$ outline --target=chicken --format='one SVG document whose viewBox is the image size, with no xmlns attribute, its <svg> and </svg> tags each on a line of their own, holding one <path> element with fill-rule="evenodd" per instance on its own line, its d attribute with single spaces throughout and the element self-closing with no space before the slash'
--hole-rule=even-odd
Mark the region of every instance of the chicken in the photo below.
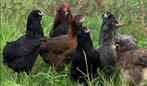
<svg viewBox="0 0 147 86">
<path fill-rule="evenodd" d="M 116 33 L 116 29 L 115 31 L 115 35 L 114 39 L 115 37 L 115 41 L 118 45 L 119 44 L 121 52 L 122 51 L 126 51 L 134 49 L 137 49 L 137 43 L 136 39 L 131 36 L 125 35 L 119 35 Z M 103 20 L 103 24 L 105 24 L 105 22 L 106 22 L 110 19 L 115 19 L 115 18 L 112 13 L 108 12 L 105 12 L 102 16 Z M 105 38 L 105 34 L 102 32 L 102 28 L 101 31 L 99 41 L 99 45 L 103 44 L 106 40 Z"/>
<path fill-rule="evenodd" d="M 131 36 L 127 35 L 120 35 L 116 34 L 115 37 L 115 41 L 118 45 L 119 43 L 120 51 L 120 52 L 129 51 L 130 50 L 137 49 L 137 40 Z"/>
<path fill-rule="evenodd" d="M 3 53 L 3 63 L 5 63 L 8 67 L 12 68 L 15 72 L 20 73 L 21 71 L 25 71 L 28 75 L 30 73 L 37 57 L 39 53 L 40 41 L 40 40 L 43 36 L 43 30 L 41 25 L 40 22 L 42 18 L 43 13 L 39 10 L 34 10 L 29 14 L 27 22 L 27 28 L 26 33 L 15 41 L 12 42 L 8 42 L 4 48 Z"/>
<path fill-rule="evenodd" d="M 126 83 L 127 84 L 131 86 L 138 86 L 138 85 L 140 86 L 140 84 L 143 84 L 144 80 L 144 72 L 143 74 L 144 69 L 147 69 L 147 49 L 135 49 L 128 51 L 124 51 L 122 54 L 122 51 L 117 62 L 118 66 L 120 69 L 120 71 L 124 80 Z"/>
<path fill-rule="evenodd" d="M 73 21 L 72 22 L 70 26 L 70 30 L 68 34 L 67 35 L 63 35 L 56 37 L 49 38 L 47 39 L 45 38 L 41 40 L 40 52 L 41 56 L 45 62 L 55 67 L 55 68 L 58 72 L 60 69 L 60 65 L 64 63 L 69 63 L 68 57 L 69 55 L 70 54 L 76 49 L 77 45 L 77 34 L 80 29 L 82 24 L 84 20 L 84 17 L 82 15 L 78 15 L 76 16 L 75 16 Z"/>
<path fill-rule="evenodd" d="M 137 49 L 136 45 L 136 41 L 133 37 L 129 36 L 121 35 L 117 35 L 115 32 L 116 29 L 112 31 L 113 33 L 113 35 L 111 37 L 108 29 L 106 26 L 103 26 L 110 20 L 114 20 L 115 18 L 112 14 L 108 13 L 106 13 L 104 17 L 105 17 L 103 22 L 102 31 L 101 33 L 104 33 L 100 36 L 103 36 L 103 42 L 98 49 L 98 50 L 100 57 L 102 65 L 105 64 L 106 64 L 106 73 L 110 74 L 111 75 L 113 73 L 107 65 L 109 65 L 116 68 L 117 66 L 119 71 L 120 71 L 123 78 L 127 85 L 134 86 L 144 84 L 141 82 L 143 82 L 144 70 L 147 66 L 147 49 Z M 107 40 L 111 38 L 113 39 L 113 44 L 108 44 L 106 43 L 111 43 L 111 41 Z M 108 46 L 110 45 L 111 47 Z"/>
<path fill-rule="evenodd" d="M 71 9 L 70 11 L 68 4 L 64 2 L 62 6 L 62 7 L 59 8 L 59 10 L 57 10 L 57 13 L 54 21 L 53 28 L 52 28 L 50 33 L 49 36 L 51 37 L 55 37 L 60 35 L 64 35 L 68 33 L 69 31 L 69 25 L 71 24 L 73 17 L 71 13 Z"/>
<path fill-rule="evenodd" d="M 117 48 L 116 50 L 117 45 L 116 45 L 114 37 L 115 37 L 115 30 L 119 28 L 121 26 L 114 16 L 112 15 L 108 15 L 110 14 L 105 13 L 103 18 L 103 22 L 101 32 L 102 34 L 101 35 L 103 39 L 103 43 L 101 44 L 97 50 L 97 51 L 99 54 L 99 56 L 101 63 L 103 69 L 102 69 L 107 76 L 110 77 L 114 75 L 115 71 L 116 64 L 117 58 Z"/>
<path fill-rule="evenodd" d="M 92 41 L 90 35 L 90 30 L 88 28 L 84 27 L 82 27 L 78 34 L 77 38 L 78 40 L 78 44 L 75 52 L 72 56 L 71 65 L 71 75 L 75 81 L 78 81 L 78 79 L 80 83 L 83 83 L 88 84 L 86 83 L 89 79 L 89 81 L 92 80 L 92 79 L 94 76 L 96 72 L 98 66 L 99 68 L 101 65 L 98 53 L 96 51 L 93 46 Z M 85 51 L 85 55 L 84 57 L 84 53 Z"/>
</svg>

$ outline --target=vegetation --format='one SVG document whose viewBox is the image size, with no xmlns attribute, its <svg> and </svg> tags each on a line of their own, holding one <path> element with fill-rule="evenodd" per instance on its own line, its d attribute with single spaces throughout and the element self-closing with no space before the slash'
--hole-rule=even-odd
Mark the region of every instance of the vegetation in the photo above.
<svg viewBox="0 0 147 86">
<path fill-rule="evenodd" d="M 7 41 L 12 41 L 16 39 L 21 36 L 25 32 L 26 28 L 26 23 L 27 17 L 30 12 L 35 9 L 39 9 L 43 11 L 45 14 L 43 17 L 42 21 L 42 25 L 44 30 L 45 35 L 48 36 L 50 29 L 52 26 L 53 21 L 55 13 L 58 8 L 65 0 L 1 0 L 0 7 L 1 5 L 0 20 L 1 20 L 0 39 L 0 85 L 5 86 L 83 86 L 79 84 L 74 82 L 73 81 L 70 76 L 70 67 L 69 65 L 65 67 L 64 71 L 60 73 L 55 72 L 54 68 L 50 67 L 46 64 L 43 61 L 39 56 L 33 68 L 33 70 L 31 74 L 30 75 L 26 75 L 26 73 L 22 73 L 18 75 L 12 70 L 6 66 L 2 63 L 2 52 L 5 45 Z M 138 46 L 141 48 L 147 48 L 147 15 L 147 8 L 147 1 L 145 0 L 66 0 L 70 5 L 73 14 L 77 14 L 82 13 L 86 15 L 86 22 L 83 24 L 91 29 L 91 36 L 95 47 L 97 47 L 98 43 L 99 35 L 101 24 L 101 16 L 104 11 L 110 11 L 114 13 L 117 17 L 123 24 L 122 28 L 117 31 L 121 34 L 126 34 L 131 35 L 136 38 L 138 42 Z M 112 78 L 110 81 L 106 80 L 105 76 L 102 72 L 98 70 L 98 73 L 96 78 L 94 78 L 92 82 L 88 83 L 92 86 L 94 85 L 97 86 L 102 82 L 103 86 L 125 86 L 125 85 L 121 77 L 122 76 Z"/>
</svg>

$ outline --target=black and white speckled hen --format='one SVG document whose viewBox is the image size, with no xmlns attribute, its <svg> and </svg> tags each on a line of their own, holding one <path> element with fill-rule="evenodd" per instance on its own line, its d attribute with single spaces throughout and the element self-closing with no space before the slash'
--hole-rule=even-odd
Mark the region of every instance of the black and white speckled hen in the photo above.
<svg viewBox="0 0 147 86">
<path fill-rule="evenodd" d="M 115 41 L 115 30 L 119 28 L 120 26 L 119 22 L 117 20 L 113 15 L 109 15 L 108 13 L 105 13 L 103 18 L 103 22 L 101 30 L 101 36 L 99 36 L 103 38 L 101 40 L 102 42 L 97 50 L 99 54 L 99 56 L 103 69 L 107 76 L 108 75 L 110 78 L 115 72 L 114 68 L 116 67 L 117 59 L 117 51 L 116 46 L 117 48 Z M 105 18 L 107 19 L 104 19 Z"/>
<path fill-rule="evenodd" d="M 127 35 L 120 35 L 116 33 L 116 29 L 115 32 L 115 37 L 114 35 L 115 41 L 118 45 L 119 43 L 120 49 L 120 51 L 123 51 L 121 52 L 126 51 L 134 49 L 137 49 L 137 42 L 135 38 L 131 36 Z M 104 25 L 105 23 L 106 22 L 110 20 L 110 19 L 113 20 L 111 19 L 116 19 L 111 12 L 106 12 L 102 15 L 103 23 Z M 101 31 L 99 41 L 99 45 L 101 45 L 105 42 L 107 38 L 104 37 L 106 37 L 104 33 L 105 32 L 102 32 L 103 27 L 102 29 L 101 27 Z"/>
</svg>

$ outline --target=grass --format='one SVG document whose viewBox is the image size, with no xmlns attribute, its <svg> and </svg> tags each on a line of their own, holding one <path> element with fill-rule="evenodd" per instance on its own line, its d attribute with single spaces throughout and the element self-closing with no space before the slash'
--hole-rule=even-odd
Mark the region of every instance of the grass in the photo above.
<svg viewBox="0 0 147 86">
<path fill-rule="evenodd" d="M 81 86 L 83 85 L 74 82 L 70 76 L 70 66 L 66 65 L 63 71 L 59 73 L 55 72 L 54 68 L 50 67 L 49 65 L 44 63 L 40 56 L 38 56 L 38 57 L 32 71 L 30 75 L 26 75 L 26 73 L 22 73 L 18 76 L 14 71 L 6 66 L 2 63 L 2 53 L 3 49 L 7 42 L 15 40 L 19 37 L 24 34 L 26 27 L 26 20 L 28 15 L 31 10 L 36 9 L 41 9 L 45 14 L 42 19 L 42 25 L 45 35 L 48 36 L 50 29 L 52 26 L 53 20 L 53 16 L 55 12 L 55 11 L 63 0 L 60 1 L 56 0 L 55 1 L 49 0 L 37 0 L 39 1 L 31 0 L 1 0 L 1 10 L 0 15 L 1 13 L 0 21 L 1 19 L 0 36 L 0 85 L 5 86 Z M 139 11 L 138 4 L 137 0 L 129 1 L 130 3 L 125 2 L 125 7 L 122 2 L 124 0 L 105 0 L 105 7 L 103 11 L 99 10 L 93 10 L 92 6 L 93 3 L 95 7 L 94 0 L 91 0 L 91 2 L 85 2 L 89 0 L 85 0 L 84 4 L 83 2 L 79 3 L 75 6 L 71 6 L 71 10 L 72 10 L 74 14 L 80 13 L 78 9 L 80 9 L 81 6 L 81 12 L 84 8 L 85 15 L 87 13 L 86 20 L 84 23 L 84 25 L 91 29 L 91 35 L 94 46 L 97 47 L 98 43 L 101 24 L 101 14 L 102 14 L 104 10 L 109 10 L 113 12 L 118 18 L 120 21 L 124 23 L 123 27 L 119 30 L 118 29 L 118 33 L 131 35 L 136 38 L 138 42 L 138 46 L 141 48 L 147 48 L 147 37 L 146 32 L 142 29 L 140 24 L 140 20 L 136 20 L 140 17 L 139 15 Z M 99 86 L 101 80 L 103 86 L 125 86 L 125 84 L 122 79 L 121 76 L 115 76 L 109 81 L 108 81 L 103 73 L 99 70 L 98 69 L 97 77 L 93 79 L 90 83 L 91 86 Z M 66 0 L 71 4 L 72 4 L 72 0 Z M 117 1 L 117 3 L 116 7 L 112 5 Z M 147 7 L 147 3 L 145 3 L 145 7 Z M 119 9 L 122 5 L 122 8 L 118 10 Z M 82 8 L 83 5 L 84 7 Z"/>
</svg>

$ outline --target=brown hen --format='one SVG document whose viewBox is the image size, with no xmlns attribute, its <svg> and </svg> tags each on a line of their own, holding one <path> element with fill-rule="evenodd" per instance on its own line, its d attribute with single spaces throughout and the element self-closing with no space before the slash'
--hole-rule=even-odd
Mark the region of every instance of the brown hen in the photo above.
<svg viewBox="0 0 147 86">
<path fill-rule="evenodd" d="M 120 67 L 120 70 L 122 74 L 122 76 L 126 83 L 131 86 L 137 86 L 135 85 L 139 86 L 138 85 L 140 86 L 140 84 L 143 84 L 144 80 L 145 73 L 147 72 L 147 71 L 144 71 L 144 69 L 147 69 L 147 49 L 132 49 L 134 50 L 127 51 L 123 53 L 121 52 L 120 56 L 117 62 L 118 62 L 118 66 Z"/>
<path fill-rule="evenodd" d="M 45 38 L 41 40 L 40 52 L 41 56 L 45 62 L 49 64 L 50 65 L 54 66 L 56 70 L 58 70 L 60 65 L 64 63 L 68 63 L 69 62 L 68 55 L 72 53 L 76 49 L 77 45 L 77 34 L 81 27 L 84 20 L 84 16 L 80 15 L 78 15 L 74 17 L 74 19 L 71 24 L 69 28 L 70 28 L 70 30 L 68 34 L 67 35 L 63 35 L 56 37 L 49 38 L 47 39 Z"/>
</svg>

